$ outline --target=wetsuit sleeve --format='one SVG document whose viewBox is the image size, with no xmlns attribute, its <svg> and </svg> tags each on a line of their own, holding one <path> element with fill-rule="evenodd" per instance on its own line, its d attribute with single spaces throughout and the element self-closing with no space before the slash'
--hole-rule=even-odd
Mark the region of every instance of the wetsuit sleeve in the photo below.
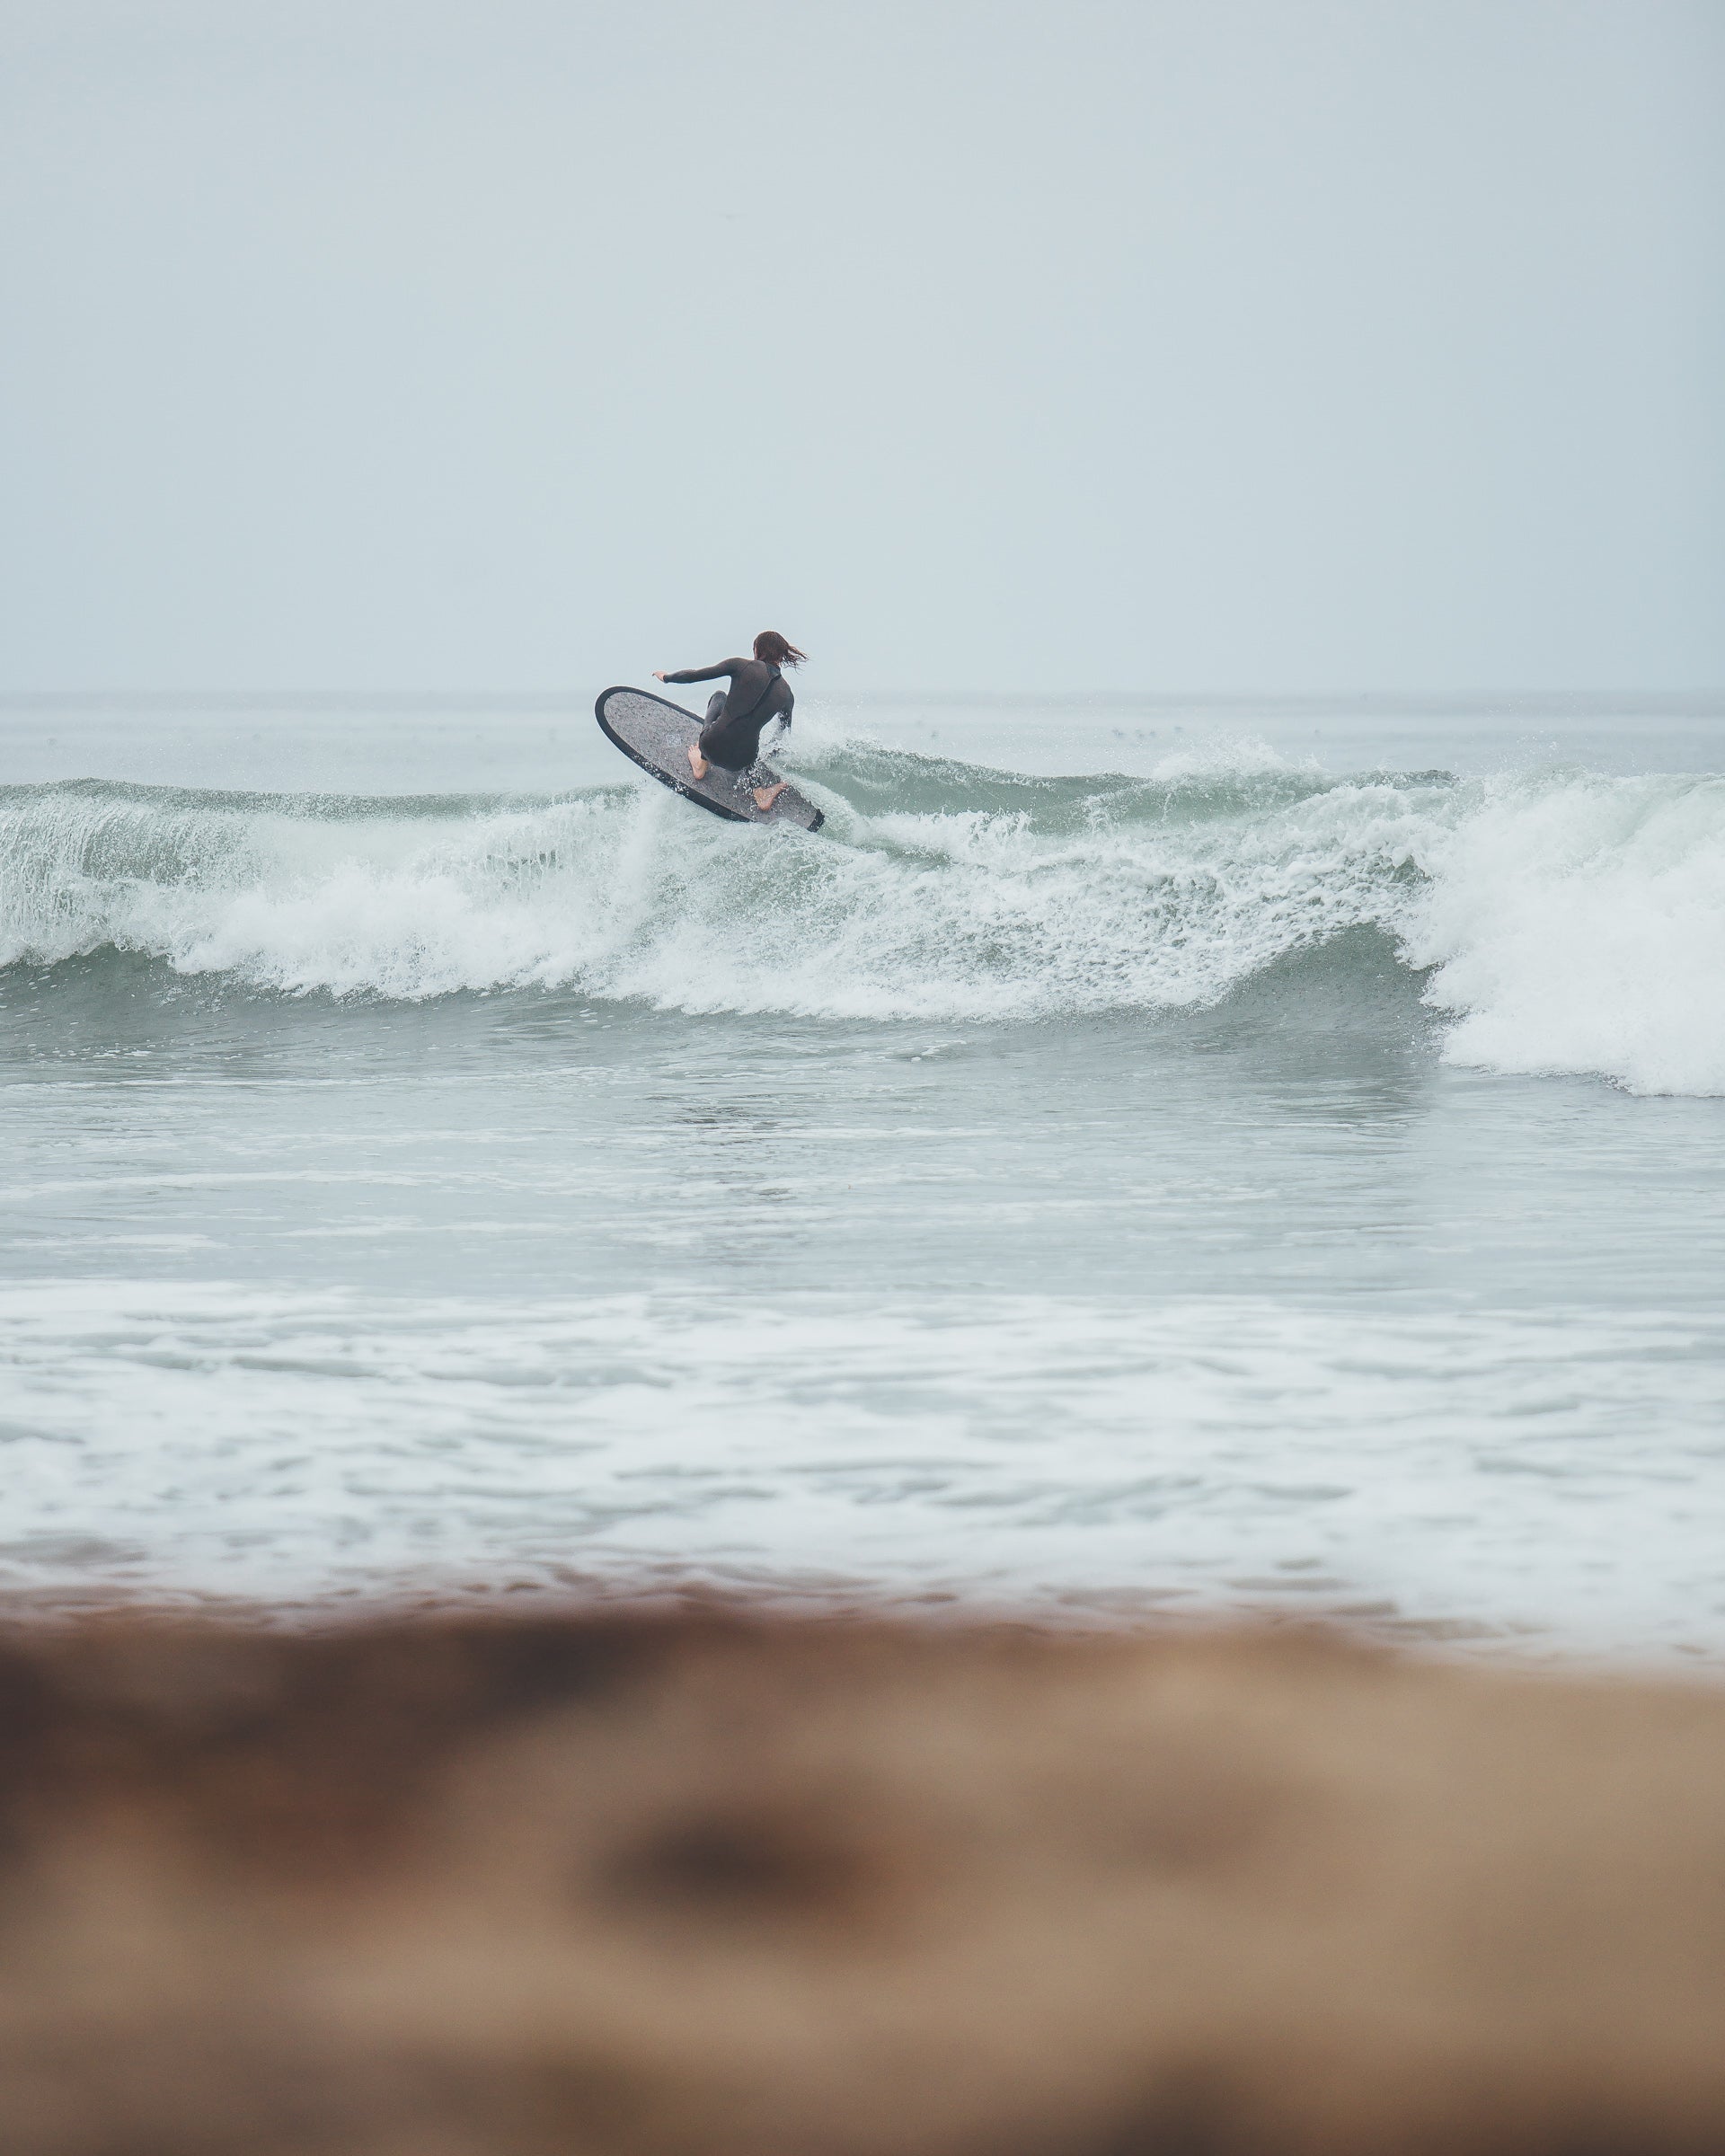
<svg viewBox="0 0 1725 2156">
<path fill-rule="evenodd" d="M 746 662 L 739 658 L 733 658 L 703 669 L 688 669 L 668 673 L 664 677 L 668 684 L 690 684 L 734 676 Z"/>
</svg>

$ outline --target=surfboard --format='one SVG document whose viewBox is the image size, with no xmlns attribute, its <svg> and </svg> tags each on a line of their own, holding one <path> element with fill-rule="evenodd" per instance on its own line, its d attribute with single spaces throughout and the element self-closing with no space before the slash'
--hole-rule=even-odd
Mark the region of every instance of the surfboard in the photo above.
<svg viewBox="0 0 1725 2156">
<path fill-rule="evenodd" d="M 615 686 L 605 691 L 596 701 L 596 716 L 602 731 L 625 755 L 668 787 L 722 817 L 756 825 L 788 824 L 813 833 L 822 826 L 824 814 L 789 783 L 768 811 L 759 810 L 752 796 L 757 777 L 710 764 L 706 779 L 695 781 L 686 754 L 697 738 L 703 721 L 692 712 L 660 697 L 627 686 Z M 757 764 L 756 773 L 770 767 Z"/>
</svg>

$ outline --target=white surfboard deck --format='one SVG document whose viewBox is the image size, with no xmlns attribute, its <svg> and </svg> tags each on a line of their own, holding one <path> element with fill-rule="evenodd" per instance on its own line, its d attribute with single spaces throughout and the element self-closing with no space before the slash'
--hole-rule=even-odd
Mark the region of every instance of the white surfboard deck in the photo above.
<svg viewBox="0 0 1725 2156">
<path fill-rule="evenodd" d="M 744 773 L 732 773 L 711 763 L 706 779 L 695 781 L 686 754 L 700 734 L 703 720 L 666 699 L 624 685 L 606 690 L 596 702 L 596 715 L 602 731 L 627 756 L 670 789 L 721 817 L 756 825 L 786 824 L 812 832 L 822 826 L 824 814 L 789 783 L 766 812 L 757 808 L 752 795 L 758 778 Z M 757 764 L 756 773 L 769 767 Z"/>
</svg>

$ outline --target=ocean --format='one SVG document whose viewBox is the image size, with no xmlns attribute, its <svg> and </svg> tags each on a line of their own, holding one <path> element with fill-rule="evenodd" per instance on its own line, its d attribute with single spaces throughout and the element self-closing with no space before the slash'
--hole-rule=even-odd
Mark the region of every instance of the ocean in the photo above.
<svg viewBox="0 0 1725 2156">
<path fill-rule="evenodd" d="M 586 701 L 13 701 L 0 711 L 0 1436 L 4 1436 L 0 1608 L 238 1604 L 294 1618 L 357 1606 L 736 1595 L 789 1607 L 975 1612 L 1089 1626 L 1237 1613 L 1321 1618 L 1448 1654 L 1718 1665 L 1725 1633 L 1725 714 L 1684 703 L 843 700 L 805 689 L 783 766 L 827 813 L 818 835 L 728 826 L 653 785 L 602 740 Z"/>
</svg>

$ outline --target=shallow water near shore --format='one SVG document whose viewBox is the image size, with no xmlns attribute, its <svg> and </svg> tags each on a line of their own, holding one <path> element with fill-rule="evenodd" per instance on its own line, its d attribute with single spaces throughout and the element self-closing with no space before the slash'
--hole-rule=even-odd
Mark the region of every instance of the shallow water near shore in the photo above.
<svg viewBox="0 0 1725 2156">
<path fill-rule="evenodd" d="M 784 764 L 828 813 L 818 837 L 728 830 L 624 769 L 581 711 L 44 705 L 0 717 L 0 1114 L 6 1123 L 0 1408 L 9 1474 L 0 1592 L 53 1607 L 132 1593 L 320 1608 L 336 1600 L 731 1588 L 801 1602 L 1023 1609 L 1080 1621 L 1245 1608 L 1324 1613 L 1476 1651 L 1699 1658 L 1725 1655 L 1725 729 L 1711 712 L 829 704 L 809 697 Z"/>
</svg>

